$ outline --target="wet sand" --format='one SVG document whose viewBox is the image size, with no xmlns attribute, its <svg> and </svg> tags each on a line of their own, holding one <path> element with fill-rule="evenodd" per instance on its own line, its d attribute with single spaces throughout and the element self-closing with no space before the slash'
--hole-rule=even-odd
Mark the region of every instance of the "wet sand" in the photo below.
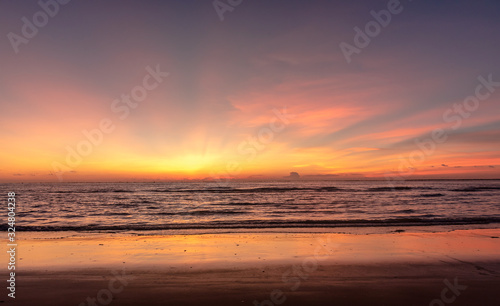
<svg viewBox="0 0 500 306">
<path fill-rule="evenodd" d="M 145 236 L 112 234 L 67 236 L 60 238 L 56 232 L 45 237 L 20 236 L 18 251 L 16 305 L 284 305 L 449 305 L 498 305 L 500 298 L 500 246 L 500 229 L 478 229 L 430 233 L 351 234 L 313 233 L 252 233 L 193 235 L 163 235 Z M 0 299 L 5 305 L 14 304 L 5 292 Z"/>
</svg>

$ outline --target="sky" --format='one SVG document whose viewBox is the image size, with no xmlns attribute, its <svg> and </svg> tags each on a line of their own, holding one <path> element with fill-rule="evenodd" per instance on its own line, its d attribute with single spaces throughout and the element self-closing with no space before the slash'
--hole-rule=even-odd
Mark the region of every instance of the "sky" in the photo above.
<svg viewBox="0 0 500 306">
<path fill-rule="evenodd" d="M 324 1 L 259 0 L 107 1 L 59 0 L 23 1 L 1 0 L 0 5 L 0 121 L 0 181 L 110 181 L 230 178 L 248 179 L 285 178 L 296 171 L 302 179 L 329 179 L 500 178 L 500 18 L 500 3 L 495 0 L 461 1 L 454 0 L 428 1 Z"/>
</svg>

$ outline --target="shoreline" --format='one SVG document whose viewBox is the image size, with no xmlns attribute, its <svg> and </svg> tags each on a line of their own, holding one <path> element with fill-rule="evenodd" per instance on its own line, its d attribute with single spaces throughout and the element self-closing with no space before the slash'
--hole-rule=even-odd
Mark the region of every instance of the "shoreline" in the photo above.
<svg viewBox="0 0 500 306">
<path fill-rule="evenodd" d="M 103 233 L 92 236 L 60 236 L 55 233 L 51 237 L 23 238 L 23 233 L 18 233 L 19 266 L 23 270 L 36 270 L 37 267 L 70 268 L 80 267 L 88 268 L 116 266 L 121 268 L 123 262 L 136 267 L 160 266 L 167 263 L 171 266 L 187 263 L 196 263 L 210 265 L 217 263 L 240 265 L 246 263 L 254 264 L 259 261 L 295 261 L 315 255 L 315 249 L 322 248 L 322 254 L 329 254 L 328 260 L 335 262 L 381 262 L 416 259 L 426 262 L 439 259 L 452 254 L 461 257 L 465 260 L 494 260 L 500 258 L 500 228 L 445 231 L 374 233 L 285 233 L 281 232 L 184 234 L 142 235 L 117 233 L 111 235 Z"/>
<path fill-rule="evenodd" d="M 360 235 L 381 234 L 404 233 L 425 233 L 448 232 L 463 230 L 500 229 L 500 223 L 491 223 L 483 224 L 479 224 L 427 225 L 404 225 L 370 226 L 343 226 L 321 227 L 286 227 L 264 228 L 206 228 L 184 229 L 158 229 L 136 230 L 96 230 L 78 231 L 74 230 L 60 231 L 23 231 L 18 228 L 17 239 L 28 239 L 61 238 L 76 237 L 97 237 L 108 236 L 112 237 L 145 236 L 195 235 L 226 234 L 250 234 L 273 233 L 290 234 L 294 233 L 315 234 L 347 234 Z"/>
</svg>

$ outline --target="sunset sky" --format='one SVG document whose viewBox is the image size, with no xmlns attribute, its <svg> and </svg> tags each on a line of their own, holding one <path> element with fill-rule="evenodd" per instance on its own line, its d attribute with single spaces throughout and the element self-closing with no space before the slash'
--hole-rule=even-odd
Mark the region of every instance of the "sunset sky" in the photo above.
<svg viewBox="0 0 500 306">
<path fill-rule="evenodd" d="M 93 1 L 73 0 L 66 4 L 57 4 L 58 10 L 34 36 L 14 46 L 12 33 L 22 38 L 24 19 L 30 21 L 43 9 L 36 1 L 3 0 L 0 4 L 2 38 L 0 42 L 0 180 L 5 182 L 24 181 L 80 181 L 198 179 L 210 177 L 261 178 L 281 178 L 293 171 L 305 178 L 383 178 L 389 173 L 403 177 L 442 178 L 500 178 L 500 85 L 500 33 L 500 4 L 497 0 L 461 1 L 400 1 L 398 14 L 391 14 L 391 21 L 347 62 L 340 46 L 344 42 L 355 47 L 355 26 L 365 31 L 365 25 L 375 20 L 370 11 L 387 10 L 389 1 L 338 1 L 244 0 L 221 15 L 210 0 L 156 1 Z M 82 131 L 97 130 L 103 120 L 115 128 L 102 133 L 102 142 L 90 143 Z M 142 101 L 124 102 L 123 95 L 147 93 Z M 431 139 L 435 129 L 441 129 L 440 143 Z M 153 70 L 161 70 L 164 79 L 152 75 Z M 464 100 L 471 97 L 465 107 Z"/>
</svg>

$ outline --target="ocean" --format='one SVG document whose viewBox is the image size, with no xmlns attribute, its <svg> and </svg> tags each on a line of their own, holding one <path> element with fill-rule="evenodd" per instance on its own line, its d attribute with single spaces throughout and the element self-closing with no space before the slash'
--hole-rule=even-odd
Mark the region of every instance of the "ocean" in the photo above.
<svg viewBox="0 0 500 306">
<path fill-rule="evenodd" d="M 119 183 L 22 183 L 0 184 L 7 201 L 7 192 L 16 192 L 16 230 L 38 232 L 67 231 L 136 231 L 159 230 L 193 230 L 202 229 L 206 231 L 250 229 L 325 228 L 453 225 L 495 224 L 500 222 L 500 180 L 437 180 L 400 182 L 393 188 L 383 181 L 298 181 L 232 182 L 222 185 L 215 183 L 193 182 Z"/>
</svg>

